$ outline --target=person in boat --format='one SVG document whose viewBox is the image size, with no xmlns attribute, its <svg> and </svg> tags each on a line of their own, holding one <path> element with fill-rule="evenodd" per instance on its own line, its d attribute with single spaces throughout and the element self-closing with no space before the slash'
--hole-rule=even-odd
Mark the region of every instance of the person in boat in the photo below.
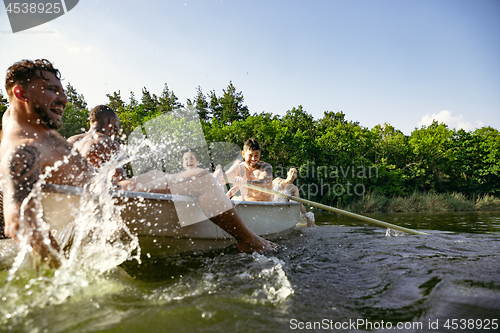
<svg viewBox="0 0 500 333">
<path fill-rule="evenodd" d="M 120 144 L 115 140 L 118 136 L 121 130 L 119 119 L 115 111 L 105 105 L 98 105 L 91 110 L 89 117 L 90 128 L 88 132 L 72 136 L 66 140 L 76 148 L 76 149 L 94 168 L 99 169 L 107 162 L 114 158 L 116 158 L 120 151 Z M 156 180 L 165 176 L 165 173 L 154 170 L 142 175 L 128 179 L 125 170 L 121 167 L 115 169 L 113 179 L 121 185 L 123 189 L 130 190 L 148 190 L 146 184 Z"/>
<path fill-rule="evenodd" d="M 112 109 L 105 105 L 98 105 L 92 109 L 89 116 L 90 128 L 88 132 L 70 137 L 67 141 L 75 146 L 79 153 L 88 160 L 88 162 L 96 168 L 100 168 L 104 163 L 110 160 L 118 154 L 120 150 L 120 144 L 115 140 L 118 136 L 120 132 L 120 124 L 118 116 Z M 120 167 L 115 169 L 115 173 L 114 178 L 118 181 L 126 179 L 126 174 L 124 168 Z"/>
<path fill-rule="evenodd" d="M 234 181 L 231 188 L 227 191 L 226 195 L 230 198 L 238 200 L 243 200 L 241 196 L 237 197 L 235 196 L 240 190 L 241 185 L 243 184 L 243 180 L 240 176 L 240 178 L 237 177 Z M 236 159 L 233 163 L 233 165 L 236 165 L 242 163 L 242 159 Z M 224 181 L 223 175 L 221 179 L 223 183 Z"/>
<path fill-rule="evenodd" d="M 5 224 L 5 234 L 19 242 L 23 237 L 31 247 L 31 257 L 35 264 L 40 261 L 45 263 L 50 267 L 59 267 L 61 257 L 59 245 L 50 232 L 44 231 L 38 221 L 35 196 L 31 192 L 43 182 L 61 185 L 68 185 L 84 187 L 92 181 L 96 170 L 87 159 L 83 157 L 62 137 L 55 130 L 62 126 L 62 115 L 68 101 L 60 81 L 60 73 L 47 59 L 23 60 L 15 63 L 7 70 L 5 86 L 9 100 L 9 106 L 2 118 L 2 140 L 0 144 L 0 172 L 2 180 L 4 198 L 3 209 Z M 206 171 L 197 169 L 181 173 L 181 177 L 165 177 L 154 182 L 163 186 L 163 191 L 177 191 L 186 195 L 197 196 L 200 206 L 205 214 L 211 221 L 236 238 L 238 250 L 245 252 L 265 251 L 274 249 L 276 245 L 258 236 L 245 226 L 236 212 L 230 201 L 215 183 L 214 179 Z M 155 187 L 145 184 L 144 190 L 154 191 Z"/>
<path fill-rule="evenodd" d="M 186 170 L 195 169 L 199 167 L 200 163 L 199 161 L 196 153 L 190 150 L 184 153 L 182 157 L 182 165 L 185 171 Z"/>
<path fill-rule="evenodd" d="M 287 178 L 283 179 L 279 177 L 274 179 L 272 185 L 273 191 L 281 193 L 290 196 L 300 197 L 299 190 L 297 186 L 293 184 L 293 183 L 298 176 L 297 168 L 293 167 L 290 167 L 287 174 Z M 304 206 L 305 205 L 301 205 L 301 215 L 299 220 L 305 220 L 308 227 L 314 226 L 314 214 L 311 212 L 307 212 Z M 287 202 L 291 199 L 275 195 L 272 201 L 279 202 Z"/>
<path fill-rule="evenodd" d="M 182 165 L 185 171 L 199 168 L 200 162 L 198 158 L 196 153 L 193 151 L 189 150 L 184 153 L 181 160 L 182 160 Z M 223 192 L 225 189 L 222 178 L 223 180 L 222 166 L 218 164 L 215 170 L 215 172 L 211 175 L 215 178 L 216 182 Z"/>
<path fill-rule="evenodd" d="M 254 139 L 249 139 L 244 144 L 242 153 L 243 161 L 238 163 L 235 163 L 225 174 L 228 179 L 234 181 L 234 190 L 240 190 L 242 200 L 251 201 L 272 201 L 272 195 L 258 190 L 247 188 L 243 185 L 246 183 L 265 188 L 271 189 L 272 185 L 272 165 L 260 160 L 261 154 L 261 150 L 258 142 Z"/>
</svg>

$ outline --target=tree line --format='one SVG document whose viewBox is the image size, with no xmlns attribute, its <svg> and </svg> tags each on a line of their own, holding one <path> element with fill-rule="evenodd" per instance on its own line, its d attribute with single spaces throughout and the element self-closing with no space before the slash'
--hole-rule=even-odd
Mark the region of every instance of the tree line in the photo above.
<svg viewBox="0 0 500 333">
<path fill-rule="evenodd" d="M 296 183 L 299 187 L 301 196 L 326 204 L 349 204 L 365 194 L 374 193 L 390 197 L 397 196 L 407 196 L 417 192 L 449 193 L 458 192 L 472 198 L 482 194 L 498 195 L 500 191 L 500 135 L 498 130 L 491 127 L 484 127 L 471 131 L 451 129 L 445 124 L 435 121 L 430 125 L 415 129 L 409 136 L 387 123 L 368 128 L 356 121 L 348 120 L 343 112 L 324 111 L 322 119 L 315 119 L 300 105 L 289 110 L 282 116 L 264 112 L 251 114 L 244 102 L 243 94 L 230 82 L 219 96 L 215 90 L 205 94 L 199 85 L 196 89 L 196 96 L 182 104 L 166 83 L 160 95 L 152 94 L 144 87 L 139 101 L 131 92 L 127 103 L 123 98 L 120 91 L 107 94 L 109 105 L 119 115 L 124 135 L 128 136 L 134 129 L 149 120 L 183 106 L 196 108 L 207 142 L 232 142 L 242 147 L 244 141 L 252 137 L 258 139 L 262 149 L 262 159 L 272 165 L 276 176 L 286 176 L 288 166 L 296 166 L 300 172 Z M 69 82 L 65 89 L 69 102 L 63 116 L 63 125 L 59 130 L 60 134 L 67 137 L 89 129 L 88 117 L 90 110 L 83 96 Z M 8 105 L 0 90 L 0 115 L 4 112 Z"/>
</svg>

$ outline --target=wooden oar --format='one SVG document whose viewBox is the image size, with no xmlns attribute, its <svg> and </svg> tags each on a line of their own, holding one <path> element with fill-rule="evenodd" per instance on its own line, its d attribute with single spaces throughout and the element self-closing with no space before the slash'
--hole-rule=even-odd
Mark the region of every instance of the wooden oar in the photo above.
<svg viewBox="0 0 500 333">
<path fill-rule="evenodd" d="M 322 204 L 308 200 L 286 194 L 265 188 L 250 184 L 244 183 L 242 186 L 255 190 L 259 191 L 284 198 L 306 204 L 314 207 L 341 214 L 361 220 L 370 223 L 412 234 L 417 235 L 427 235 L 427 233 L 422 232 L 381 221 L 368 217 L 357 214 Z"/>
</svg>

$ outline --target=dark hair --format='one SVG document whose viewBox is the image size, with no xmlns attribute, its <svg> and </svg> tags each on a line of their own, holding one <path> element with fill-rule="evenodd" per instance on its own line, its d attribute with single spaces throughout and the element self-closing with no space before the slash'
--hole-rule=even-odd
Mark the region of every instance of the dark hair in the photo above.
<svg viewBox="0 0 500 333">
<path fill-rule="evenodd" d="M 105 105 L 98 105 L 91 110 L 89 118 L 90 124 L 95 123 L 104 125 L 104 122 L 108 119 L 113 118 L 117 116 L 113 109 Z"/>
<path fill-rule="evenodd" d="M 186 153 L 192 153 L 199 162 L 198 156 L 196 152 L 192 150 L 188 150 L 186 151 L 182 154 L 182 158 Z"/>
<path fill-rule="evenodd" d="M 259 144 L 254 138 L 250 138 L 252 139 L 249 139 L 244 143 L 243 150 L 256 150 L 261 151 Z"/>
<path fill-rule="evenodd" d="M 61 76 L 59 70 L 54 68 L 51 62 L 45 59 L 29 60 L 25 59 L 15 63 L 8 68 L 5 81 L 5 88 L 10 96 L 12 87 L 17 83 L 25 87 L 28 82 L 33 79 L 42 78 L 45 80 L 47 80 L 43 75 L 43 71 L 47 71 L 52 73 L 60 80 Z"/>
</svg>

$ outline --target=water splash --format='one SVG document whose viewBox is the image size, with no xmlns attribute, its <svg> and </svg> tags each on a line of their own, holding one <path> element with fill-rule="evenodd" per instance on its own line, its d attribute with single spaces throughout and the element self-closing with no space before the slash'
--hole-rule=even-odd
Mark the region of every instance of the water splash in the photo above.
<svg viewBox="0 0 500 333">
<path fill-rule="evenodd" d="M 388 237 L 396 237 L 408 235 L 404 232 L 400 231 L 389 228 L 387 228 L 385 236 Z"/>
<path fill-rule="evenodd" d="M 284 270 L 285 263 L 276 257 L 268 257 L 255 253 L 251 255 L 245 254 L 238 254 L 235 258 L 230 260 L 223 255 L 213 258 L 205 258 L 207 266 L 201 271 L 188 272 L 178 277 L 174 283 L 166 287 L 159 288 L 146 297 L 149 302 L 162 306 L 177 301 L 185 301 L 189 299 L 210 295 L 215 298 L 236 299 L 240 301 L 252 304 L 269 304 L 279 306 L 284 305 L 289 297 L 294 294 L 294 290 Z"/>
<path fill-rule="evenodd" d="M 292 286 L 283 270 L 284 262 L 275 257 L 269 257 L 255 253 L 253 256 L 258 264 L 264 266 L 260 273 L 256 276 L 262 280 L 262 286 L 260 290 L 255 290 L 252 294 L 252 301 L 263 303 L 281 303 L 294 293 Z"/>
<path fill-rule="evenodd" d="M 49 269 L 43 263 L 34 269 L 30 263 L 31 247 L 21 231 L 19 236 L 19 252 L 0 290 L 0 325 L 13 321 L 21 321 L 34 309 L 43 308 L 49 305 L 58 305 L 66 301 L 97 281 L 102 281 L 103 277 L 126 260 L 140 260 L 140 249 L 137 237 L 130 232 L 121 217 L 120 212 L 122 207 L 116 205 L 110 191 L 113 187 L 112 176 L 115 169 L 123 163 L 121 157 L 111 161 L 98 170 L 73 210 L 74 219 L 57 238 L 64 252 L 55 254 L 61 262 L 59 269 Z M 44 194 L 42 189 L 47 179 L 64 164 L 70 163 L 70 156 L 51 168 L 47 168 L 28 197 L 22 203 L 21 213 L 30 200 L 35 204 L 38 228 L 42 233 L 46 243 L 50 242 L 48 235 L 50 227 L 44 219 L 42 200 Z M 74 148 L 69 155 L 76 155 Z M 21 224 L 21 230 L 26 227 Z M 66 205 L 67 201 L 60 204 Z"/>
</svg>

